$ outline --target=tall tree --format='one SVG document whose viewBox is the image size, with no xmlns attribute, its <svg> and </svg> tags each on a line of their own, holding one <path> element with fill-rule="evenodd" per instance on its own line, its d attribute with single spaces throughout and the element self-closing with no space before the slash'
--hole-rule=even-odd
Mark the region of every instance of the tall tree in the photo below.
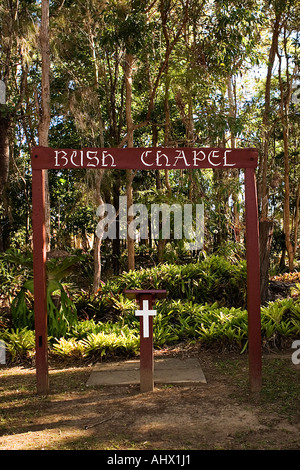
<svg viewBox="0 0 300 470">
<path fill-rule="evenodd" d="M 265 85 L 264 98 L 262 143 L 262 149 L 260 157 L 258 173 L 258 201 L 260 208 L 259 234 L 260 238 L 260 280 L 261 300 L 264 304 L 268 295 L 269 275 L 270 255 L 272 243 L 274 221 L 269 217 L 268 176 L 269 152 L 271 129 L 270 117 L 271 101 L 271 83 L 278 44 L 279 37 L 282 26 L 282 9 L 277 9 L 276 4 L 273 12 L 272 8 L 270 13 L 275 15 L 270 20 L 271 38 L 271 44 L 269 50 L 267 66 L 267 73 Z"/>
<path fill-rule="evenodd" d="M 11 229 L 12 220 L 7 193 L 10 159 L 10 147 L 14 140 L 14 126 L 23 101 L 28 70 L 28 61 L 29 63 L 28 50 L 33 48 L 32 43 L 34 43 L 33 35 L 34 29 L 30 16 L 34 9 L 31 5 L 27 5 L 25 1 L 5 1 L 2 2 L 0 10 L 0 79 L 6 89 L 6 101 L 0 104 L 0 201 L 3 207 L 4 219 L 0 225 L 0 252 L 7 247 L 8 239 L 8 235 Z"/>
<path fill-rule="evenodd" d="M 133 70 L 134 58 L 132 54 L 127 52 L 124 59 L 124 68 L 126 95 L 126 102 L 125 107 L 126 113 L 127 135 L 127 147 L 131 149 L 134 145 L 134 134 L 132 115 L 132 88 Z M 135 270 L 135 247 L 134 249 L 135 240 L 131 236 L 128 229 L 127 238 L 128 260 L 128 270 Z M 133 203 L 133 186 L 132 188 L 133 174 L 134 176 L 133 170 L 126 170 L 126 188 L 127 204 L 127 208 L 131 207 Z M 127 223 L 129 227 L 133 220 L 133 216 L 128 213 Z"/>
<path fill-rule="evenodd" d="M 48 147 L 48 139 L 51 116 L 50 105 L 50 51 L 49 28 L 49 0 L 42 0 L 41 5 L 41 21 L 39 38 L 40 40 L 41 64 L 42 70 L 40 103 L 38 111 L 39 115 L 38 132 L 39 146 Z M 50 207 L 49 184 L 48 170 L 43 170 L 45 175 L 45 215 L 46 237 L 46 247 L 47 251 L 50 251 L 51 236 L 50 227 Z"/>
<path fill-rule="evenodd" d="M 298 64 L 296 63 L 293 67 L 293 71 L 290 73 L 290 58 L 287 48 L 288 36 L 287 25 L 289 12 L 287 12 L 283 26 L 283 53 L 285 60 L 285 86 L 283 82 L 282 71 L 282 57 L 280 51 L 277 49 L 277 53 L 279 60 L 279 68 L 278 73 L 280 93 L 280 113 L 283 137 L 284 172 L 284 202 L 283 223 L 288 260 L 289 271 L 293 271 L 294 267 L 294 258 L 295 252 L 291 235 L 290 204 L 290 153 L 289 146 L 290 124 L 290 109 L 292 90 L 293 81 L 298 71 Z M 298 197 L 296 202 L 299 204 Z"/>
</svg>

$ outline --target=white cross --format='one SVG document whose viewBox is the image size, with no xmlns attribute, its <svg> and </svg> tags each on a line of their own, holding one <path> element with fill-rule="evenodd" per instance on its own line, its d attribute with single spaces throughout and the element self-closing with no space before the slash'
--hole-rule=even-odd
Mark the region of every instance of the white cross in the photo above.
<svg viewBox="0 0 300 470">
<path fill-rule="evenodd" d="M 157 310 L 149 310 L 148 307 L 148 300 L 143 300 L 143 310 L 137 310 L 135 313 L 136 316 L 142 316 L 143 318 L 143 336 L 144 338 L 148 338 L 149 336 L 149 316 L 155 316 L 157 312 L 155 311 Z"/>
</svg>

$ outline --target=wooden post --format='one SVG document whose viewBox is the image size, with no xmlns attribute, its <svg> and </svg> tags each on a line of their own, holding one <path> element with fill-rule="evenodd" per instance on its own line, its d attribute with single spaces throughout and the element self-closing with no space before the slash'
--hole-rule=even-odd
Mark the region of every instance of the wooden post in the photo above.
<svg viewBox="0 0 300 470">
<path fill-rule="evenodd" d="M 32 170 L 32 215 L 33 237 L 33 258 L 34 280 L 34 305 L 35 327 L 36 357 L 37 394 L 48 394 L 48 348 L 47 325 L 46 281 L 46 244 L 45 221 L 45 195 L 44 190 L 45 178 L 44 174 L 45 170 Z"/>
<path fill-rule="evenodd" d="M 154 387 L 154 363 L 153 340 L 153 318 L 150 314 L 147 318 L 140 313 L 141 318 L 140 319 L 140 391 L 142 392 L 153 391 Z M 166 290 L 125 290 L 124 293 L 130 298 L 135 298 L 139 305 L 141 311 L 144 311 L 144 302 L 148 302 L 148 310 L 152 310 L 156 298 L 162 298 L 166 297 Z M 149 325 L 148 336 L 144 337 L 144 321 L 148 321 Z"/>
<path fill-rule="evenodd" d="M 260 392 L 262 383 L 262 360 L 261 331 L 261 314 L 260 309 L 261 305 L 260 294 L 260 271 L 259 248 L 259 231 L 257 202 L 256 181 L 254 168 L 245 168 L 245 196 L 246 218 L 246 240 L 247 262 L 247 296 L 248 318 L 248 338 L 249 360 L 249 370 L 250 390 L 253 392 Z"/>
<path fill-rule="evenodd" d="M 143 392 L 153 391 L 154 387 L 154 364 L 153 341 L 153 317 L 149 316 L 147 320 L 145 317 L 141 316 L 140 321 L 140 391 Z M 150 294 L 141 294 L 139 297 L 139 305 L 141 310 L 143 310 L 143 305 L 144 301 L 148 301 L 148 310 L 151 310 L 154 302 L 154 297 Z M 149 336 L 144 338 L 144 322 L 149 321 Z"/>
</svg>

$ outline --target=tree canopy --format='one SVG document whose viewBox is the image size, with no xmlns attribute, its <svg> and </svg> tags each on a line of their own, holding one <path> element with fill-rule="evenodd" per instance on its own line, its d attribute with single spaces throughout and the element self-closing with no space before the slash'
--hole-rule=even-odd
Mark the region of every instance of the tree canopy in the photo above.
<svg viewBox="0 0 300 470">
<path fill-rule="evenodd" d="M 61 0 L 3 0 L 0 9 L 0 79 L 6 90 L 6 100 L 0 104 L 0 251 L 10 248 L 31 251 L 31 179 L 30 150 L 36 144 L 60 148 L 105 147 L 256 147 L 259 152 L 259 166 L 257 170 L 259 210 L 262 235 L 266 229 L 273 240 L 269 247 L 272 272 L 298 267 L 300 183 L 299 137 L 300 89 L 299 74 L 300 40 L 299 29 L 299 1 L 267 0 L 142 0 Z M 233 248 L 236 255 L 243 257 L 244 241 L 244 207 L 243 174 L 237 171 L 188 170 L 156 170 L 151 172 L 68 170 L 48 172 L 49 198 L 49 250 L 81 250 L 94 256 L 94 289 L 98 288 L 101 279 L 111 273 L 138 266 L 140 252 L 156 263 L 171 259 L 193 258 L 194 254 L 185 249 L 184 242 L 173 239 L 149 241 L 98 240 L 95 233 L 97 223 L 96 208 L 105 202 L 118 206 L 119 196 L 126 195 L 129 203 L 205 203 L 205 252 L 212 253 Z M 261 237 L 261 246 L 267 250 L 267 242 Z"/>
</svg>

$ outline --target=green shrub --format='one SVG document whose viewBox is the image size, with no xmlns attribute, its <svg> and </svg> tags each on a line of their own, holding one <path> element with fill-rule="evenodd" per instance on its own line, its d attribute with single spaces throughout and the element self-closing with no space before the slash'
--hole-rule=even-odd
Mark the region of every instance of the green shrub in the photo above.
<svg viewBox="0 0 300 470">
<path fill-rule="evenodd" d="M 146 269 L 125 273 L 109 281 L 102 289 L 102 295 L 109 292 L 116 294 L 121 293 L 126 289 L 167 289 L 168 299 L 179 299 L 190 300 L 196 303 L 213 303 L 217 301 L 222 305 L 240 307 L 245 307 L 246 295 L 246 266 L 245 262 L 234 264 L 219 256 L 212 256 L 198 263 L 185 265 L 165 264 Z"/>
<path fill-rule="evenodd" d="M 51 349 L 51 353 L 55 356 L 65 359 L 75 359 L 75 358 L 79 359 L 83 358 L 84 354 L 84 348 L 83 344 L 74 337 L 69 339 L 63 338 L 56 339 Z"/>
<path fill-rule="evenodd" d="M 85 292 L 73 295 L 73 299 L 79 318 L 97 318 L 98 321 L 106 322 L 107 321 L 118 321 L 120 316 L 124 316 L 132 312 L 136 306 L 136 302 L 128 299 L 122 292 L 118 293 L 114 293 L 106 289 L 105 291 L 100 289 L 98 293 L 91 295 Z"/>
<path fill-rule="evenodd" d="M 46 294 L 48 318 L 48 334 L 53 337 L 58 338 L 64 336 L 70 328 L 77 320 L 77 313 L 75 305 L 67 293 L 64 286 L 58 281 L 53 279 L 47 281 L 47 289 Z M 18 328 L 25 328 L 34 329 L 34 315 L 33 308 L 34 290 L 33 279 L 25 282 L 23 287 L 12 302 L 11 309 L 13 325 Z M 28 297 L 31 293 L 31 307 L 29 306 Z M 57 299 L 53 298 L 56 293 Z"/>
<path fill-rule="evenodd" d="M 269 345 L 273 347 L 280 347 L 281 344 L 294 337 L 299 337 L 300 331 L 300 301 L 295 301 L 291 298 L 287 299 L 277 300 L 269 303 L 261 308 L 262 330 L 263 342 L 265 345 Z"/>
<path fill-rule="evenodd" d="M 28 276 L 32 271 L 32 262 L 31 258 L 17 250 L 10 249 L 5 252 L 0 254 L 0 294 L 10 299 L 14 298 L 16 292 L 22 285 L 25 281 Z M 17 265 L 16 260 L 19 256 L 20 261 Z"/>
<path fill-rule="evenodd" d="M 8 353 L 12 362 L 16 360 L 21 360 L 34 355 L 35 347 L 35 333 L 26 327 L 22 329 L 11 329 L 9 332 L 8 328 L 0 333 L 0 339 L 4 341 Z"/>
<path fill-rule="evenodd" d="M 158 348 L 178 342 L 187 342 L 191 341 L 221 349 L 234 349 L 243 352 L 247 349 L 248 341 L 248 312 L 240 308 L 220 307 L 218 303 L 210 304 L 197 304 L 191 301 L 171 300 L 164 299 L 158 302 L 155 307 L 157 314 L 153 319 L 153 337 L 154 347 Z M 125 316 L 120 315 L 115 322 L 98 322 L 94 319 L 90 320 L 79 321 L 72 326 L 65 337 L 55 339 L 53 345 L 49 342 L 51 353 L 62 358 L 96 359 L 105 356 L 135 356 L 139 351 L 139 320 L 134 313 L 135 308 L 129 308 Z M 280 347 L 286 340 L 291 341 L 293 337 L 299 337 L 300 331 L 300 301 L 294 302 L 292 298 L 268 303 L 261 311 L 261 318 L 263 346 L 268 347 Z M 0 334 L 0 339 L 4 340 L 12 360 L 33 356 L 35 347 L 34 332 L 24 328 L 25 329 L 5 330 Z"/>
<path fill-rule="evenodd" d="M 67 292 L 65 285 L 62 284 L 62 279 L 70 275 L 75 266 L 83 257 L 76 255 L 63 258 L 54 258 L 46 262 L 47 282 L 47 293 L 48 329 L 49 335 L 56 337 L 60 337 L 64 335 L 73 323 L 77 321 L 77 314 L 75 306 Z M 14 327 L 21 329 L 27 327 L 30 329 L 34 329 L 34 315 L 33 311 L 34 289 L 34 284 L 32 279 L 33 269 L 32 253 L 24 254 L 17 250 L 8 250 L 5 254 L 3 258 L 5 262 L 19 269 L 23 274 L 23 277 L 25 272 L 28 280 L 23 280 L 22 287 L 12 301 L 11 306 L 11 312 Z"/>
<path fill-rule="evenodd" d="M 202 305 L 191 302 L 172 301 L 172 302 L 165 301 L 158 305 L 158 310 L 164 317 L 169 319 L 169 323 L 173 326 L 173 330 L 181 341 L 198 341 L 204 344 L 212 344 L 219 346 L 229 344 L 234 347 L 238 347 L 241 349 L 245 346 L 247 339 L 247 312 L 241 309 L 221 307 L 216 303 L 211 305 L 207 304 Z"/>
<path fill-rule="evenodd" d="M 136 331 L 128 329 L 128 327 L 122 328 L 118 325 L 113 325 L 100 325 L 105 331 L 93 332 L 89 333 L 83 338 L 79 340 L 76 338 L 68 338 L 70 339 L 61 338 L 53 345 L 52 352 L 53 354 L 64 358 L 75 357 L 87 358 L 87 357 L 95 359 L 100 358 L 105 355 L 134 355 L 138 353 L 139 347 L 139 336 Z"/>
</svg>

